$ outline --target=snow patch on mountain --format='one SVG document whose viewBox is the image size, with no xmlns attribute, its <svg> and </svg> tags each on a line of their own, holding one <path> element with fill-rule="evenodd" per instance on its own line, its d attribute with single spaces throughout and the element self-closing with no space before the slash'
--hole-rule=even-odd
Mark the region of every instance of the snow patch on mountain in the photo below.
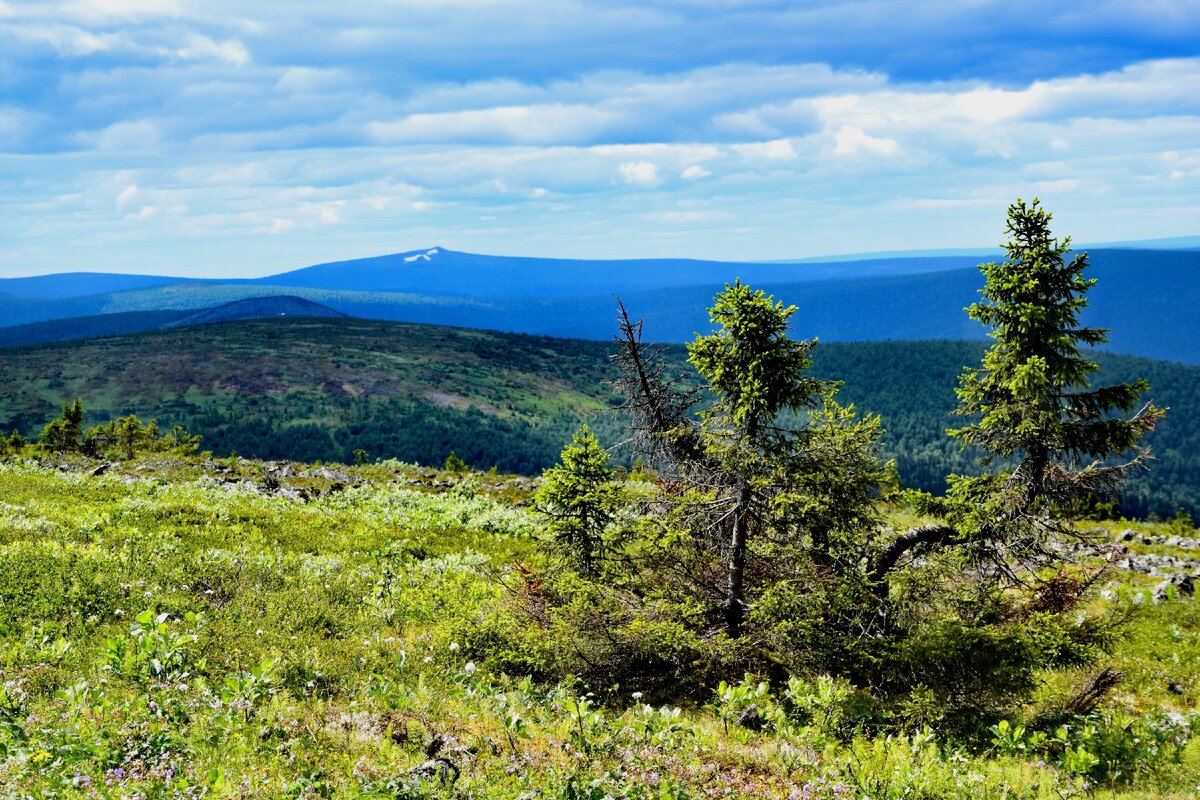
<svg viewBox="0 0 1200 800">
<path fill-rule="evenodd" d="M 428 262 L 432 260 L 431 257 L 438 254 L 441 251 L 437 248 L 433 248 L 422 253 L 417 253 L 404 258 L 404 262 L 411 263 L 420 260 Z"/>
</svg>

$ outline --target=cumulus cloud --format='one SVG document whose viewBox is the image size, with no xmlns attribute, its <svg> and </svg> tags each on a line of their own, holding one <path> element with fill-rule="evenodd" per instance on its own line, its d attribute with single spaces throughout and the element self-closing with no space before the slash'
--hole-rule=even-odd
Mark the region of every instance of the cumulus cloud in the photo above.
<svg viewBox="0 0 1200 800">
<path fill-rule="evenodd" d="M 1200 201 L 1200 92 L 1200 8 L 1193 3 L 1094 3 L 1086 12 L 1021 0 L 1003 4 L 905 0 L 857 3 L 852 13 L 839 4 L 669 0 L 651 5 L 580 0 L 565 3 L 380 0 L 305 10 L 272 2 L 144 0 L 1 0 L 0 152 L 24 156 L 0 163 L 20 192 L 0 199 L 0 271 L 59 264 L 54 242 L 76 241 L 124 266 L 136 254 L 111 243 L 135 238 L 196 270 L 234 250 L 250 265 L 353 255 L 444 241 L 449 231 L 480 250 L 639 255 L 660 243 L 664 254 L 720 255 L 791 257 L 838 250 L 838 242 L 871 231 L 850 249 L 991 244 L 997 235 L 987 212 L 1019 194 L 1042 192 L 1062 205 L 1066 219 L 1104 220 L 1105 238 L 1172 235 Z M 939 240 L 914 242 L 915 230 Z"/>
<path fill-rule="evenodd" d="M 746 160 L 757 161 L 792 161 L 799 157 L 790 140 L 784 139 L 777 139 L 772 141 L 738 144 L 733 146 L 732 150 Z"/>
<path fill-rule="evenodd" d="M 193 34 L 188 37 L 186 43 L 175 51 L 180 58 L 192 60 L 213 59 L 225 62 L 237 66 L 242 66 L 250 61 L 250 56 L 245 46 L 240 41 L 233 39 L 219 42 L 199 34 Z"/>
<path fill-rule="evenodd" d="M 836 142 L 833 153 L 838 156 L 857 156 L 863 154 L 869 154 L 879 156 L 893 156 L 900 152 L 899 144 L 894 139 L 873 137 L 859 128 L 847 125 L 843 126 L 833 134 Z"/>
<path fill-rule="evenodd" d="M 657 165 L 650 161 L 622 162 L 618 167 L 618 171 L 624 183 L 636 186 L 648 187 L 657 185 L 660 181 Z"/>
<path fill-rule="evenodd" d="M 368 123 L 367 130 L 371 140 L 386 143 L 457 142 L 500 142 L 524 144 L 559 144 L 592 141 L 612 120 L 612 115 L 586 106 L 544 105 L 494 108 L 453 112 L 413 114 L 397 121 Z"/>
</svg>

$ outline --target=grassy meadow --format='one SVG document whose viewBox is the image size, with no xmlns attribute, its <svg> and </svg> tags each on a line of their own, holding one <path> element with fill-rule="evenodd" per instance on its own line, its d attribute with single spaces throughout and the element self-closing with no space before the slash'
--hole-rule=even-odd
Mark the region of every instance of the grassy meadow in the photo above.
<svg viewBox="0 0 1200 800">
<path fill-rule="evenodd" d="M 1126 678 L 1098 709 L 1048 735 L 1025 733 L 1027 718 L 1066 695 L 1087 675 L 1081 669 L 1045 672 L 1032 703 L 1008 720 L 983 720 L 991 732 L 973 741 L 946 739 L 927 727 L 880 730 L 852 710 L 850 686 L 820 676 L 765 683 L 757 676 L 734 676 L 717 688 L 671 692 L 637 686 L 591 686 L 553 674 L 558 653 L 523 638 L 540 580 L 560 568 L 544 542 L 544 521 L 531 508 L 534 480 L 503 474 L 448 472 L 391 461 L 341 466 L 153 454 L 102 468 L 78 456 L 59 462 L 12 459 L 0 463 L 0 792 L 4 798 L 807 798 L 1188 798 L 1200 792 L 1200 618 L 1200 603 L 1173 589 L 1157 604 L 1150 595 L 1160 579 L 1124 569 L 1109 573 L 1088 602 L 1123 619 L 1118 640 L 1101 663 L 1119 668 Z M 1190 532 L 1179 526 L 1105 523 L 1107 539 L 1126 535 L 1131 553 L 1195 557 L 1198 553 L 1149 538 Z"/>
</svg>

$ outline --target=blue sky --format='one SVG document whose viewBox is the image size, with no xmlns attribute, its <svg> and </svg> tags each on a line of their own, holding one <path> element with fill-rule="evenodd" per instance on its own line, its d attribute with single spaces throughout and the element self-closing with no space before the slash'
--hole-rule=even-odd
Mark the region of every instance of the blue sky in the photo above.
<svg viewBox="0 0 1200 800">
<path fill-rule="evenodd" d="M 771 0 L 560 1 L 370 0 L 338 3 L 211 0 L 0 0 L 0 277 L 79 269 L 200 275 L 259 275 L 318 262 L 435 246 L 502 254 L 584 257 L 678 256 L 726 259 L 783 259 L 849 252 L 992 246 L 1002 238 L 1004 210 L 1013 198 L 1040 196 L 1062 232 L 1084 242 L 1200 234 L 1200 0 L 1117 2 L 778 2 Z"/>
</svg>

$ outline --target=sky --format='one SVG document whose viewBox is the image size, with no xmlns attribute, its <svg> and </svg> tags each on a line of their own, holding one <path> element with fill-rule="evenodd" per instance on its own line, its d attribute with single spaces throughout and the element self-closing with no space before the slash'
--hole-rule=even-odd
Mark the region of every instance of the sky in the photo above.
<svg viewBox="0 0 1200 800">
<path fill-rule="evenodd" d="M 1005 209 L 1013 199 L 1038 197 L 1054 214 L 1055 231 L 1081 242 L 1200 235 L 1200 0 L 1105 1 L 948 0 L 839 2 L 763 0 L 356 0 L 342 3 L 262 0 L 0 0 L 0 277 L 80 270 L 216 276 L 259 276 L 322 262 L 439 246 L 480 253 L 585 258 L 666 257 L 771 260 L 878 251 L 996 246 L 1003 238 Z"/>
</svg>

